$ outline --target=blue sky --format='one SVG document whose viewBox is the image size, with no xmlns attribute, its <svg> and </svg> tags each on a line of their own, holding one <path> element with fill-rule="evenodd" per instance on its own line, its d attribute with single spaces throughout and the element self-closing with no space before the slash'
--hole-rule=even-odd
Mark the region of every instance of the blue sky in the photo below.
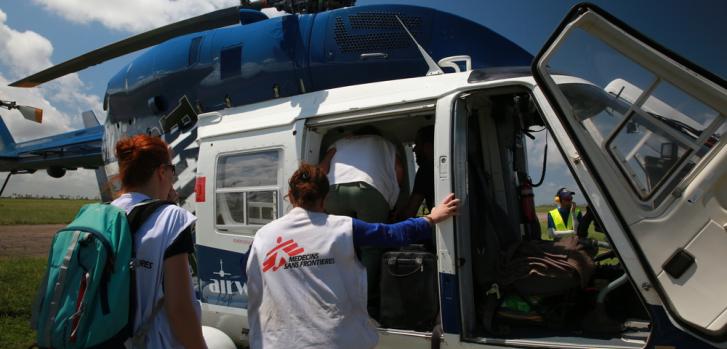
<svg viewBox="0 0 727 349">
<path fill-rule="evenodd" d="M 109 78 L 137 55 L 130 55 L 113 60 L 35 90 L 18 90 L 3 86 L 25 75 L 134 34 L 175 21 L 237 4 L 237 0 L 129 0 L 123 1 L 85 0 L 0 0 L 0 53 L 0 97 L 44 108 L 45 112 L 44 124 L 40 126 L 21 119 L 18 114 L 0 110 L 1 115 L 17 140 L 29 139 L 81 127 L 80 113 L 91 108 L 103 119 L 100 102 Z M 727 11 L 727 1 L 660 1 L 592 1 L 669 49 L 727 79 L 727 41 L 723 38 L 726 33 L 723 21 Z M 537 52 L 576 1 L 482 1 L 478 0 L 456 1 L 358 0 L 357 5 L 388 3 L 410 4 L 431 7 L 453 13 L 484 25 L 511 40 L 533 54 Z M 91 196 L 97 195 L 95 180 L 91 171 L 74 171 L 57 180 L 43 173 L 13 176 L 4 195 L 25 193 L 56 195 L 60 194 Z M 543 186 L 536 191 L 536 202 L 549 203 L 558 187 L 566 186 L 578 191 L 569 175 L 555 146 L 551 145 L 547 175 Z M 541 152 L 531 154 L 533 177 L 539 176 Z M 533 146 L 541 146 L 544 141 L 541 136 Z"/>
</svg>

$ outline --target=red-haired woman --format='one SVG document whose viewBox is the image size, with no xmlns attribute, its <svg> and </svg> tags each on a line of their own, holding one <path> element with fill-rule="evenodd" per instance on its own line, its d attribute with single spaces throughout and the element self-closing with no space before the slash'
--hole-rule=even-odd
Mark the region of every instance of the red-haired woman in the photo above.
<svg viewBox="0 0 727 349">
<path fill-rule="evenodd" d="M 134 332 L 138 333 L 140 326 L 150 326 L 145 340 L 145 348 L 205 348 L 200 322 L 200 306 L 194 295 L 188 262 L 188 253 L 194 252 L 192 234 L 196 218 L 189 212 L 175 205 L 167 205 L 156 210 L 140 227 L 134 234 L 136 262 L 135 266 L 136 304 L 134 324 Z M 116 154 L 122 186 L 121 195 L 111 203 L 130 212 L 135 205 L 150 199 L 166 200 L 175 194 L 172 186 L 175 174 L 167 144 L 157 136 L 137 135 L 119 141 L 116 145 Z"/>
<path fill-rule="evenodd" d="M 370 224 L 353 218 L 326 214 L 322 205 L 330 187 L 325 173 L 318 167 L 304 164 L 290 177 L 288 196 L 294 208 L 286 215 L 262 227 L 256 234 L 247 262 L 248 316 L 251 348 L 372 348 L 378 343 L 378 332 L 369 320 L 366 301 L 367 291 L 366 271 L 356 256 L 355 250 L 362 246 L 395 247 L 430 238 L 433 225 L 446 219 L 456 212 L 459 201 L 451 194 L 432 210 L 428 217 L 414 218 L 395 224 Z"/>
</svg>

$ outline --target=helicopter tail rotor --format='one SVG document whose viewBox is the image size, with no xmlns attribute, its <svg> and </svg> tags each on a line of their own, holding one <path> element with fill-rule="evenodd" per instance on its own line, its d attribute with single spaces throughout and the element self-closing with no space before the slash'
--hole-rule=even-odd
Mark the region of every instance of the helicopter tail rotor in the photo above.
<svg viewBox="0 0 727 349">
<path fill-rule="evenodd" d="M 0 107 L 4 108 L 9 110 L 16 109 L 21 113 L 24 118 L 33 121 L 37 123 L 42 123 L 43 110 L 42 109 L 29 106 L 15 104 L 17 103 L 13 101 L 4 101 L 0 100 Z"/>
</svg>

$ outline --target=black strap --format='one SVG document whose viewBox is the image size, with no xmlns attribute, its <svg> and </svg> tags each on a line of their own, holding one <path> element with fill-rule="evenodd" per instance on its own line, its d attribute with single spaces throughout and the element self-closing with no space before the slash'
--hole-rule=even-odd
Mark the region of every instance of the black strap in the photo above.
<svg viewBox="0 0 727 349">
<path fill-rule="evenodd" d="M 108 297 L 108 284 L 109 276 L 108 278 L 109 272 L 104 271 L 99 287 L 100 287 L 100 293 L 101 303 L 102 315 L 106 315 L 110 313 L 110 307 Z"/>
<path fill-rule="evenodd" d="M 132 235 L 131 239 L 132 243 L 132 263 L 135 263 L 136 257 L 136 251 L 133 237 L 141 226 L 158 208 L 169 204 L 176 205 L 174 202 L 161 200 L 147 200 L 135 206 L 127 216 L 129 224 L 130 231 Z M 135 265 L 131 265 L 130 299 L 130 303 L 128 326 L 128 333 L 129 337 L 133 337 L 133 321 L 135 317 L 135 311 L 137 303 L 135 295 L 136 282 L 135 275 Z"/>
<path fill-rule="evenodd" d="M 136 233 L 141 226 L 159 207 L 167 205 L 175 205 L 175 203 L 170 201 L 162 200 L 148 200 L 136 205 L 127 216 L 127 217 L 132 235 Z"/>
<path fill-rule="evenodd" d="M 127 216 L 127 220 L 129 224 L 129 229 L 132 235 L 131 238 L 132 245 L 131 250 L 131 263 L 135 263 L 135 248 L 133 236 L 141 226 L 159 207 L 167 205 L 176 205 L 174 202 L 162 200 L 148 200 L 134 206 Z M 135 275 L 134 264 L 129 266 L 131 274 L 130 283 L 130 289 L 129 318 L 123 339 L 131 337 L 133 329 L 133 320 L 135 316 L 134 311 L 136 309 L 135 286 Z M 110 279 L 110 274 L 114 270 L 107 267 L 103 274 L 100 284 L 100 293 L 102 313 L 107 315 L 110 311 L 108 297 L 108 282 Z"/>
</svg>

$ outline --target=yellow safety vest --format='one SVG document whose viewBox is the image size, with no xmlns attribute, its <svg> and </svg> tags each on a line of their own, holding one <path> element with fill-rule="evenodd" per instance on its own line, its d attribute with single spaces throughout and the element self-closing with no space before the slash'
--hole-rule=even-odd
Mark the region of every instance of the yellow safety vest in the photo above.
<svg viewBox="0 0 727 349">
<path fill-rule="evenodd" d="M 555 230 L 558 231 L 573 230 L 573 220 L 574 216 L 578 216 L 580 212 L 579 209 L 577 209 L 569 215 L 567 224 L 565 224 L 560 213 L 557 208 L 550 211 L 549 210 L 549 214 L 554 224 Z"/>
</svg>

